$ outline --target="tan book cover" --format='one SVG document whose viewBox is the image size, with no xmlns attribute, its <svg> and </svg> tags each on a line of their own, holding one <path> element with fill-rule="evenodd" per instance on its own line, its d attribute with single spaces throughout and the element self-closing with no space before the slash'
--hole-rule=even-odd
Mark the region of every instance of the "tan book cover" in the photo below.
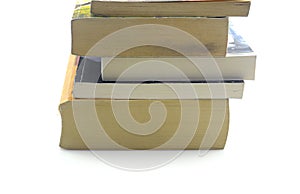
<svg viewBox="0 0 300 194">
<path fill-rule="evenodd" d="M 76 69 L 76 61 L 79 59 L 73 55 L 70 58 L 59 108 L 62 119 L 62 130 L 60 144 L 61 147 L 67 149 L 118 149 L 122 150 L 127 149 L 223 149 L 225 145 L 229 126 L 229 108 L 228 99 L 220 100 L 140 100 L 84 99 L 74 99 L 72 96 L 72 91 Z"/>
<path fill-rule="evenodd" d="M 212 17 L 221 16 L 248 16 L 251 0 L 92 0 L 92 8 L 91 10 L 93 14 L 105 16 L 208 16 Z"/>
<path fill-rule="evenodd" d="M 72 23 L 72 54 L 83 56 L 95 56 L 108 57 L 112 56 L 131 57 L 157 57 L 184 56 L 225 56 L 227 47 L 228 27 L 228 17 L 215 18 L 199 17 L 96 17 L 90 13 L 90 3 L 85 3 L 77 6 L 74 12 Z"/>
</svg>

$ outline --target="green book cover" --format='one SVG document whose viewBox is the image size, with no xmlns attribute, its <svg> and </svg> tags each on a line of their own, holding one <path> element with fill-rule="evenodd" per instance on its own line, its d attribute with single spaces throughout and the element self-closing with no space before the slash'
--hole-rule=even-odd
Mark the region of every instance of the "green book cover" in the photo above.
<svg viewBox="0 0 300 194">
<path fill-rule="evenodd" d="M 91 0 L 77 0 L 75 8 L 73 15 L 73 19 L 78 19 L 83 18 L 92 17 L 91 10 Z"/>
</svg>

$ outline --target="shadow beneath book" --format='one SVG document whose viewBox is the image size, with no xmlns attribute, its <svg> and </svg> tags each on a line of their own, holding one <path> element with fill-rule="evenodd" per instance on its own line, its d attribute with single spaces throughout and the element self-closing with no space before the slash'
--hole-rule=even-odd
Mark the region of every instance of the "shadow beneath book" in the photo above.
<svg viewBox="0 0 300 194">
<path fill-rule="evenodd" d="M 83 150 L 68 150 L 62 149 L 59 151 L 63 152 L 64 156 L 67 154 L 70 160 L 75 160 L 79 163 L 83 161 L 86 162 L 90 162 L 93 164 L 99 163 L 104 163 L 109 166 L 120 170 L 129 171 L 136 171 L 140 172 L 144 171 L 155 170 L 162 168 L 174 162 L 180 165 L 185 165 L 196 162 L 204 165 L 209 161 L 214 160 L 220 160 L 217 158 L 223 157 L 225 151 L 221 150 L 211 150 L 204 155 L 199 155 L 199 150 L 184 150 L 176 157 L 172 160 L 165 162 L 166 156 L 174 156 L 174 154 L 178 153 L 178 150 L 125 150 L 118 150 L 120 151 L 112 150 L 91 151 Z M 107 156 L 106 159 L 109 158 L 111 161 L 104 160 L 96 156 L 103 155 Z M 154 161 L 158 165 L 154 166 Z M 95 156 L 94 152 L 98 152 Z"/>
</svg>

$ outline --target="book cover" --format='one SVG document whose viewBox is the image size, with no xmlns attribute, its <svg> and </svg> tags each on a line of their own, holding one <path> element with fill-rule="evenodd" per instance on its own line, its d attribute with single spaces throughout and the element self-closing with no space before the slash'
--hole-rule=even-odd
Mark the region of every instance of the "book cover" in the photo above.
<svg viewBox="0 0 300 194">
<path fill-rule="evenodd" d="M 84 149 L 127 150 L 136 149 L 140 150 L 155 149 L 223 149 L 225 145 L 227 137 L 229 125 L 229 108 L 228 99 L 220 100 L 148 100 L 144 99 L 136 100 L 92 99 L 73 99 L 72 92 L 75 77 L 77 57 L 72 55 L 70 58 L 59 108 L 62 120 L 62 129 L 60 143 L 61 147 L 67 149 Z M 129 108 L 131 113 L 125 111 Z M 134 120 L 130 120 L 130 116 L 134 118 Z M 151 109 L 149 114 L 149 108 Z"/>
<path fill-rule="evenodd" d="M 217 80 L 221 79 L 228 80 L 255 80 L 256 55 L 241 35 L 234 29 L 233 25 L 230 25 L 228 40 L 227 52 L 225 57 L 209 57 L 205 56 L 201 57 L 180 57 L 158 58 L 153 57 L 151 58 L 139 57 L 131 58 L 117 57 L 113 58 L 107 57 L 98 58 L 101 64 L 102 77 L 103 81 L 138 81 L 149 80 L 172 81 L 185 81 L 188 79 L 192 81 L 203 80 Z"/>
<path fill-rule="evenodd" d="M 99 56 L 108 57 L 112 56 L 135 57 L 157 57 L 180 56 L 184 55 L 193 56 L 209 55 L 216 56 L 225 56 L 226 53 L 228 29 L 228 17 L 213 18 L 203 17 L 97 17 L 90 13 L 90 3 L 85 1 L 77 5 L 74 13 L 71 25 L 72 31 L 72 54 L 82 56 Z"/>
<path fill-rule="evenodd" d="M 74 98 L 85 99 L 101 98 L 105 99 L 109 98 L 116 99 L 190 99 L 219 99 L 238 98 L 242 98 L 244 86 L 243 80 L 204 80 L 206 79 L 193 81 L 187 80 L 179 80 L 164 82 L 157 80 L 150 79 L 136 82 L 132 81 L 127 81 L 108 82 L 102 80 L 99 58 L 93 57 L 81 57 L 77 65 L 77 72 L 75 77 L 75 81 L 73 89 L 73 94 Z M 166 69 L 160 68 L 161 72 Z M 170 70 L 166 73 L 173 73 Z"/>
<path fill-rule="evenodd" d="M 96 15 L 109 16 L 207 16 L 211 17 L 230 16 L 247 16 L 249 12 L 250 6 L 250 0 L 92 0 L 92 13 Z"/>
</svg>

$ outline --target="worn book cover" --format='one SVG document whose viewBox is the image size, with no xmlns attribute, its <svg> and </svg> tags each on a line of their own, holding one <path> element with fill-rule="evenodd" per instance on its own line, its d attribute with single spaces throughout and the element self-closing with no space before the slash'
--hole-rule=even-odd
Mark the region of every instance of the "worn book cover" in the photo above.
<svg viewBox="0 0 300 194">
<path fill-rule="evenodd" d="M 249 12 L 250 6 L 250 0 L 92 0 L 92 8 L 91 10 L 93 14 L 105 16 L 207 16 L 211 17 L 230 16 L 247 16 Z"/>
<path fill-rule="evenodd" d="M 120 150 L 137 149 L 145 150 L 146 149 L 223 149 L 226 142 L 229 125 L 229 108 L 228 99 L 216 100 L 170 100 L 166 99 L 162 100 L 149 100 L 145 99 L 133 100 L 116 100 L 107 98 L 99 99 L 74 99 L 72 93 L 76 70 L 76 62 L 79 58 L 73 55 L 70 58 L 59 108 L 62 120 L 62 129 L 60 143 L 61 147 L 67 149 L 116 149 Z"/>
<path fill-rule="evenodd" d="M 83 56 L 97 56 L 108 57 L 112 56 L 135 57 L 157 57 L 180 56 L 225 56 L 227 47 L 228 25 L 228 17 L 211 18 L 205 17 L 97 17 L 90 12 L 90 1 L 84 1 L 78 4 L 74 12 L 72 23 L 72 54 Z"/>
</svg>

